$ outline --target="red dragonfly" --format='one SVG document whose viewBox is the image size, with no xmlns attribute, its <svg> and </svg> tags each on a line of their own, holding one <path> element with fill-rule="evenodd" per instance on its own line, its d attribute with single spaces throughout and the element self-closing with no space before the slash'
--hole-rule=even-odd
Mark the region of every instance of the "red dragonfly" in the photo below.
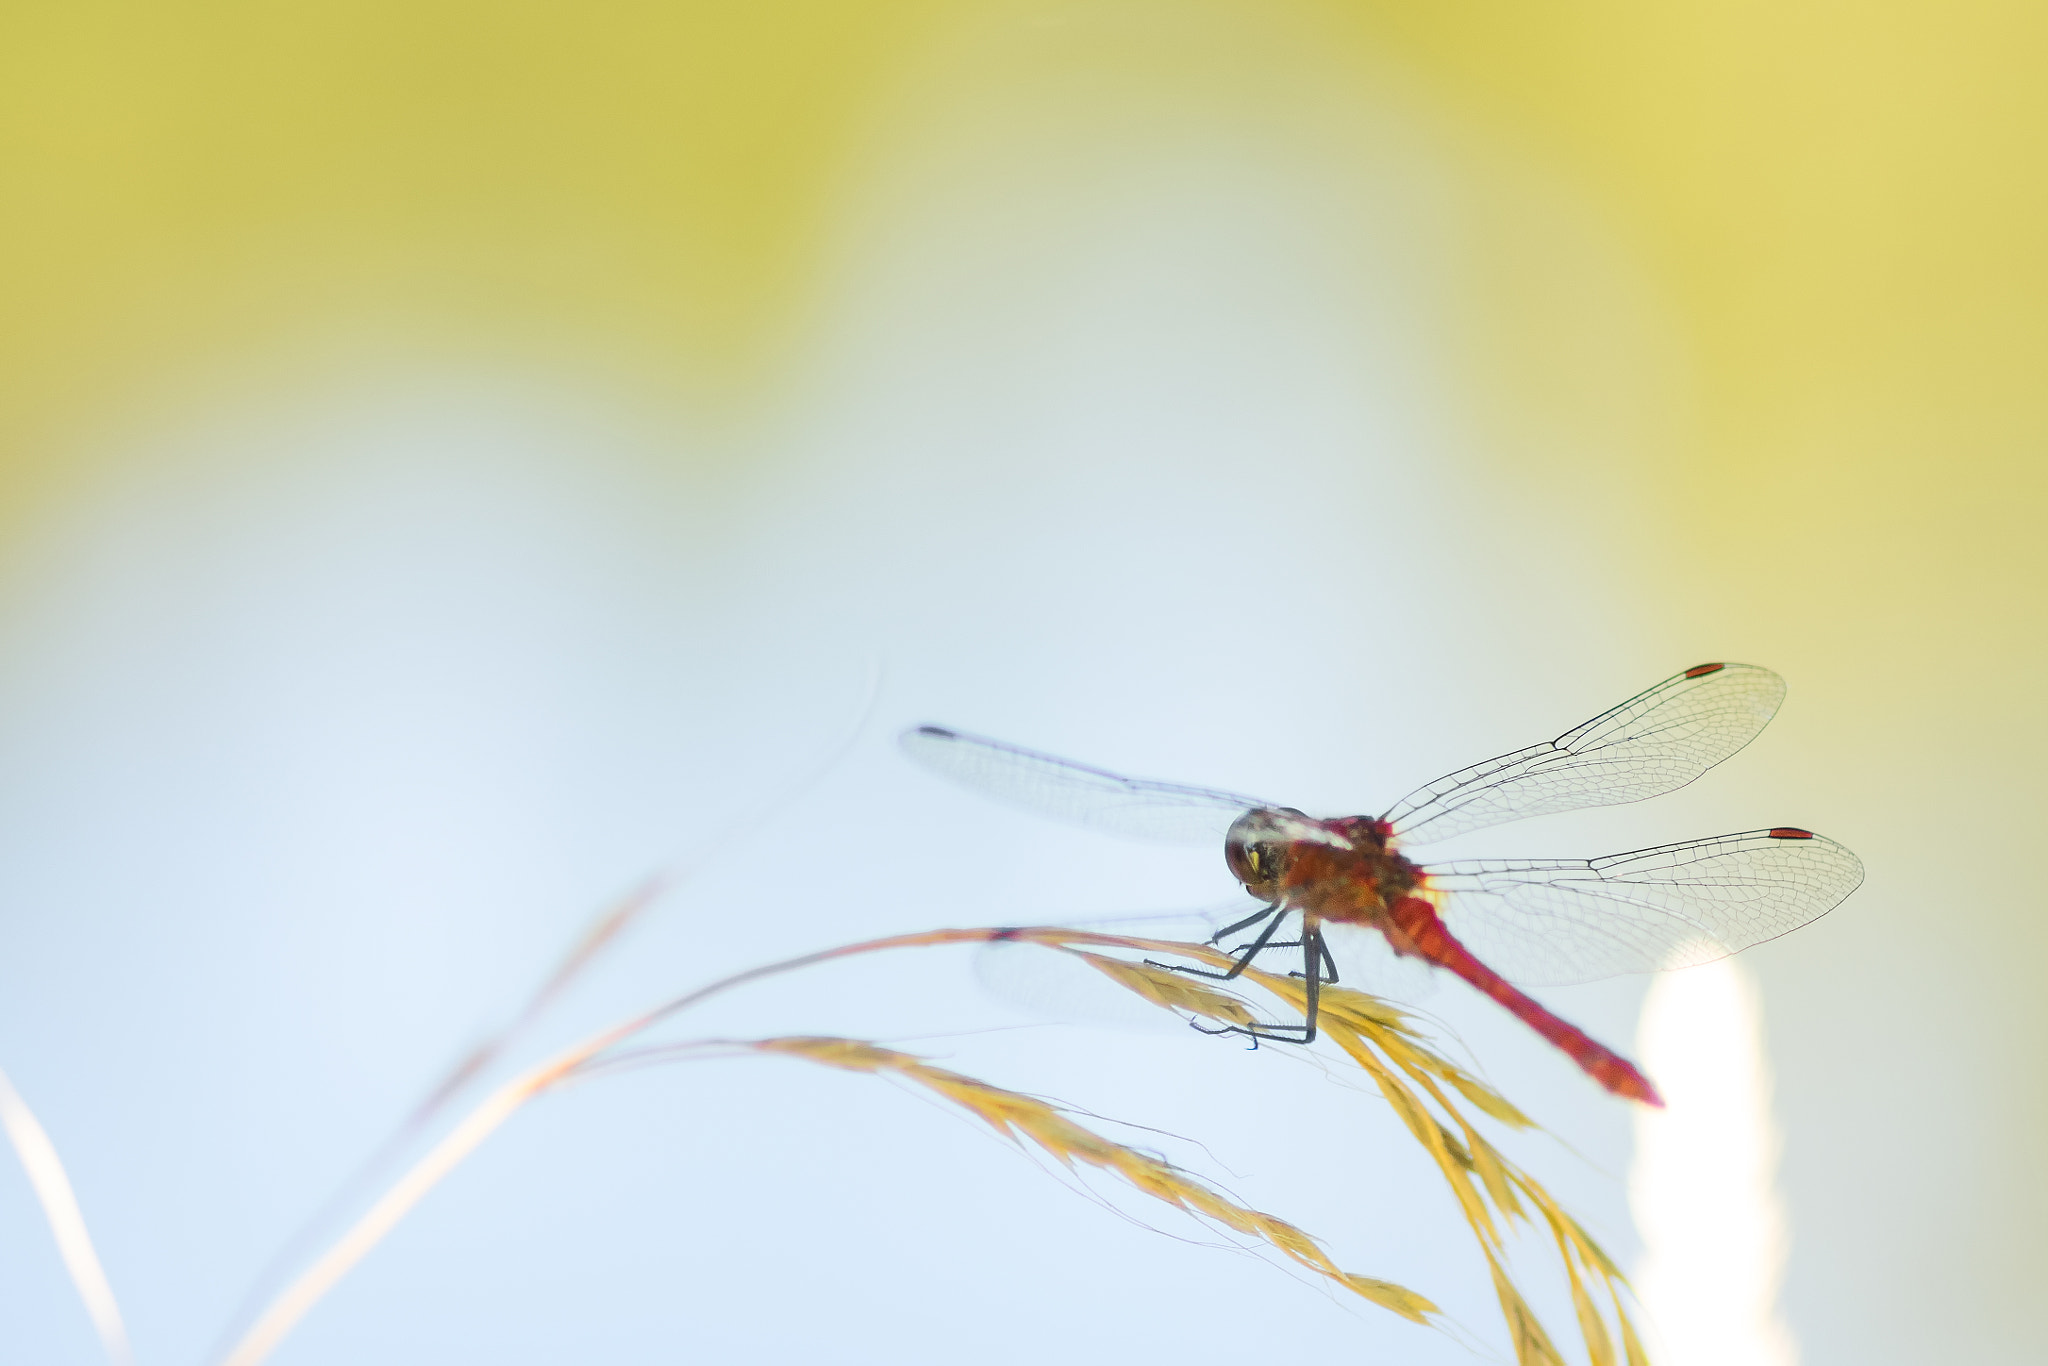
<svg viewBox="0 0 2048 1366">
<path fill-rule="evenodd" d="M 1785 934 L 1832 909 L 1862 882 L 1862 865 L 1848 849 L 1802 828 L 1781 826 L 1578 860 L 1469 860 L 1427 865 L 1411 862 L 1402 849 L 1515 820 L 1654 797 L 1681 787 L 1749 743 L 1775 713 L 1786 687 L 1779 675 L 1758 666 L 1713 662 L 1688 669 L 1553 739 L 1451 773 L 1410 793 L 1382 815 L 1314 818 L 1292 808 L 1220 790 L 1131 778 L 949 729 L 924 725 L 901 739 L 909 755 L 940 774 L 1017 805 L 1124 836 L 1177 843 L 1220 842 L 1229 870 L 1261 907 L 1210 937 L 1253 936 L 1226 951 L 1238 961 L 1226 973 L 1179 966 L 1176 970 L 1229 981 L 1268 950 L 1299 949 L 1307 1006 L 1302 1025 L 1255 1024 L 1212 1031 L 1306 1044 L 1316 1038 L 1318 987 L 1339 980 L 1325 929 L 1351 925 L 1379 933 L 1396 955 L 1451 973 L 1499 1003 L 1615 1094 L 1661 1106 L 1655 1087 L 1630 1063 L 1519 990 L 1704 963 Z"/>
</svg>

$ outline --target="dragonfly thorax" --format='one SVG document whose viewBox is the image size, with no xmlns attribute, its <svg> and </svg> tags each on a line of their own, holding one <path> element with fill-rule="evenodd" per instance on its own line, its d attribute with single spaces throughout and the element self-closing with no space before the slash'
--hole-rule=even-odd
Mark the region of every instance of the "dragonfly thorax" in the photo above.
<svg viewBox="0 0 2048 1366">
<path fill-rule="evenodd" d="M 1225 856 L 1231 871 L 1251 896 L 1271 904 L 1284 904 L 1327 919 L 1371 922 L 1390 899 L 1407 894 L 1419 880 L 1419 870 L 1388 847 L 1390 834 L 1384 822 L 1367 816 L 1318 820 L 1292 808 L 1254 808 L 1238 818 L 1227 833 Z"/>
</svg>

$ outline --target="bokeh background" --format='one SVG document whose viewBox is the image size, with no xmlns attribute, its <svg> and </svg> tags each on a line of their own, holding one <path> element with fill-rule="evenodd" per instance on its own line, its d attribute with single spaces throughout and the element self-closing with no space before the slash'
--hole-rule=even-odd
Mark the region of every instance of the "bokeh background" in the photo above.
<svg viewBox="0 0 2048 1366">
<path fill-rule="evenodd" d="M 894 755 L 896 727 L 940 720 L 1143 774 L 1270 793 L 1315 810 L 1375 810 L 1435 774 L 1548 735 L 1700 659 L 1764 662 L 1792 681 L 1788 708 L 1750 751 L 1676 797 L 1467 838 L 1445 853 L 1586 854 L 1779 822 L 1814 826 L 1863 853 L 1870 880 L 1842 909 L 1646 1018 L 1642 1045 L 1706 1069 L 1688 1135 L 1662 1141 L 1501 1019 L 1445 990 L 1428 1007 L 1557 1136 L 1515 1150 L 1653 1285 L 1669 1361 L 1691 1360 L 1684 1324 L 1753 1320 L 1752 1361 L 2020 1363 L 2039 1353 L 2048 1032 L 2039 872 L 2044 450 L 2048 445 L 2048 18 L 2024 3 L 1725 4 L 792 0 L 755 4 L 15 3 L 0 24 L 0 1059 L 65 1156 L 144 1362 L 200 1360 L 269 1256 L 469 1043 L 510 1013 L 595 908 L 664 862 L 690 875 L 528 1047 L 761 959 L 885 931 L 1129 912 L 1216 900 L 1216 862 L 1066 832 L 940 787 Z M 757 1060 L 642 1072 L 555 1098 L 514 1122 L 309 1320 L 279 1361 L 1212 1360 L 1278 1353 L 1469 1361 L 1468 1346 L 1335 1301 L 1264 1264 L 1122 1222 L 955 1119 L 870 1080 Z M 1378 1103 L 1300 1063 L 1184 1036 L 1036 1025 L 978 991 L 966 957 L 936 953 L 767 986 L 702 1017 L 705 1032 L 853 1031 L 1209 1145 L 1187 1159 L 1325 1238 L 1344 1266 L 1414 1284 L 1503 1354 L 1482 1271 L 1428 1171 Z M 98 1359 L 24 1181 L 0 1175 L 0 1337 L 18 1360 Z M 1563 1012 L 1628 1045 L 1643 982 L 1550 993 Z M 1674 1235 L 1669 1192 L 1725 1180 L 1755 1204 L 1726 1227 Z"/>
</svg>

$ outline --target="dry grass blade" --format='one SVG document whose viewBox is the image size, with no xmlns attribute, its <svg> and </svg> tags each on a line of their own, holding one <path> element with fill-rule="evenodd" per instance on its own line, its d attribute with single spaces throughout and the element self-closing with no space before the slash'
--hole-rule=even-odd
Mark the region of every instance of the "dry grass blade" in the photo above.
<svg viewBox="0 0 2048 1366">
<path fill-rule="evenodd" d="M 1337 1266 L 1314 1239 L 1292 1224 L 1236 1203 L 1171 1163 L 1109 1139 L 1081 1125 L 1055 1104 L 931 1065 L 914 1056 L 863 1042 L 838 1038 L 794 1037 L 760 1040 L 750 1046 L 765 1052 L 784 1054 L 851 1071 L 898 1076 L 919 1085 L 975 1116 L 1005 1138 L 1030 1142 L 1065 1166 L 1086 1165 L 1114 1174 L 1139 1192 L 1241 1234 L 1258 1238 L 1308 1270 L 1376 1304 L 1413 1321 L 1426 1324 L 1437 1307 L 1421 1295 L 1390 1282 L 1348 1273 Z"/>
<path fill-rule="evenodd" d="M 1535 1315 L 1496 1258 L 1489 1253 L 1487 1260 L 1504 1318 L 1507 1323 L 1518 1366 L 1565 1366 L 1563 1359 Z"/>
<path fill-rule="evenodd" d="M 1630 1366 L 1649 1366 L 1620 1298 L 1626 1280 L 1608 1255 L 1538 1182 L 1505 1159 L 1449 1098 L 1454 1091 L 1494 1118 L 1517 1128 L 1530 1127 L 1530 1121 L 1501 1097 L 1418 1040 L 1402 1019 L 1388 1020 L 1384 1011 L 1364 1010 L 1346 998 L 1325 1029 L 1387 1089 L 1404 1092 L 1403 1106 L 1446 1117 L 1462 1136 L 1462 1145 L 1445 1133 L 1439 1143 L 1424 1143 L 1435 1153 L 1488 1260 L 1518 1361 L 1528 1366 L 1560 1360 L 1556 1349 L 1500 1262 L 1503 1227 L 1539 1216 L 1553 1235 L 1572 1290 L 1575 1314 L 1588 1357 L 1597 1366 L 1609 1366 L 1613 1359 L 1612 1341 L 1585 1285 L 1580 1269 L 1604 1281 Z M 1301 1010 L 1306 1004 L 1301 983 L 1260 975 L 1259 984 Z M 1402 1077 L 1391 1077 L 1383 1063 L 1392 1063 Z"/>
<path fill-rule="evenodd" d="M 49 1223 L 63 1263 L 91 1319 L 108 1358 L 117 1366 L 131 1366 L 132 1352 L 113 1291 L 96 1254 L 75 1195 L 52 1141 L 5 1074 L 0 1072 L 0 1127 L 4 1127 Z"/>
<path fill-rule="evenodd" d="M 758 967 L 721 979 L 594 1035 L 515 1076 L 492 1093 L 397 1181 L 306 1270 L 268 1301 L 260 1314 L 218 1359 L 222 1366 L 253 1366 L 267 1358 L 308 1312 L 406 1216 L 424 1196 L 518 1109 L 608 1050 L 696 1003 L 745 984 L 823 962 L 888 949 L 979 942 L 1007 936 L 1005 930 L 979 929 L 930 931 L 851 944 Z"/>
<path fill-rule="evenodd" d="M 1592 1366 L 1614 1366 L 1613 1339 L 1585 1280 L 1590 1275 L 1604 1282 L 1628 1366 L 1649 1365 L 1620 1297 L 1627 1284 L 1612 1260 L 1533 1178 L 1513 1165 L 1481 1134 L 1453 1097 L 1512 1129 L 1533 1128 L 1532 1121 L 1503 1097 L 1423 1042 L 1402 1012 L 1372 996 L 1348 988 L 1324 986 L 1318 1004 L 1319 1029 L 1369 1076 L 1385 1100 L 1436 1164 L 1487 1260 L 1509 1335 L 1521 1366 L 1562 1366 L 1558 1350 L 1503 1266 L 1508 1229 L 1538 1218 L 1551 1230 L 1571 1289 L 1578 1328 Z M 1154 976 L 1177 977 L 1165 969 L 1124 964 L 1109 975 L 1155 1005 L 1226 1021 L 1226 1008 L 1208 1000 L 1174 996 L 1153 986 Z M 1233 962 L 1209 946 L 1093 936 L 1090 944 L 1189 958 L 1213 967 Z M 1301 980 L 1247 968 L 1239 979 L 1276 997 L 1299 1014 L 1307 1010 L 1306 986 Z M 1072 952 L 1079 939 L 1021 936 Z M 1205 986 L 1203 994 L 1242 1007 L 1237 997 Z"/>
<path fill-rule="evenodd" d="M 588 1059 L 633 1031 L 611 1030 L 579 1044 L 520 1074 L 493 1092 L 383 1194 L 328 1250 L 271 1302 L 221 1360 L 223 1366 L 252 1366 L 268 1357 L 304 1316 L 438 1184 L 519 1108 L 560 1081 Z"/>
<path fill-rule="evenodd" d="M 499 1062 L 515 1040 L 569 989 L 587 968 L 658 902 L 685 881 L 700 859 L 679 859 L 650 876 L 592 919 L 546 978 L 511 1019 L 481 1040 L 426 1094 L 412 1112 L 273 1257 L 249 1289 L 246 1299 L 226 1325 L 222 1346 L 253 1316 L 289 1267 L 413 1145 L 447 1106 Z M 881 685 L 880 660 L 870 659 L 867 684 L 857 715 L 836 744 L 754 811 L 713 833 L 703 844 L 704 849 L 731 849 L 768 824 L 774 812 L 798 797 L 828 773 L 851 748 L 872 713 Z"/>
<path fill-rule="evenodd" d="M 1099 947 L 1179 956 L 1226 969 L 1236 961 L 1210 946 L 1130 938 L 1055 928 L 975 928 L 924 931 L 845 945 L 758 967 L 710 983 L 597 1034 L 513 1078 L 473 1110 L 304 1273 L 275 1298 L 222 1361 L 222 1366 L 257 1366 L 309 1310 L 449 1172 L 522 1105 L 570 1078 L 597 1074 L 627 1040 L 707 999 L 746 984 L 814 965 L 887 950 L 1006 941 L 1072 953 L 1156 1007 L 1227 1023 L 1248 1021 L 1250 1006 L 1235 995 L 1152 966 L 1083 951 Z M 1556 1350 L 1501 1265 L 1504 1225 L 1542 1215 L 1570 1259 L 1605 1281 L 1629 1366 L 1649 1366 L 1619 1295 L 1626 1285 L 1608 1257 L 1535 1181 L 1501 1157 L 1450 1099 L 1451 1093 L 1512 1128 L 1531 1122 L 1501 1097 L 1423 1044 L 1400 1011 L 1360 992 L 1326 987 L 1322 999 L 1322 1028 L 1372 1079 L 1450 1184 L 1489 1264 L 1522 1366 L 1558 1364 Z M 1112 1173 L 1134 1189 L 1235 1232 L 1258 1239 L 1312 1272 L 1384 1308 L 1420 1323 L 1439 1311 L 1429 1301 L 1399 1285 L 1341 1270 L 1312 1238 L 1294 1225 L 1236 1203 L 1171 1164 L 1096 1134 L 1053 1104 L 930 1065 L 913 1056 L 848 1039 L 799 1038 L 724 1045 L 797 1056 L 847 1070 L 898 1075 L 958 1105 L 1013 1141 L 1028 1141 L 1067 1166 L 1084 1165 Z M 1302 982 L 1248 969 L 1242 978 L 1301 1010 L 1306 1005 Z M 1607 1343 L 1603 1325 L 1586 1333 L 1597 1366 L 1607 1366 L 1594 1343 Z"/>
<path fill-rule="evenodd" d="M 401 1142 L 434 1117 L 456 1095 L 489 1069 L 512 1043 L 574 984 L 596 959 L 664 898 L 687 882 L 704 863 L 702 851 L 735 849 L 769 824 L 775 814 L 808 791 L 836 767 L 854 745 L 872 715 L 882 684 L 881 661 L 871 656 L 860 703 L 840 737 L 749 812 L 710 832 L 701 842 L 698 853 L 673 859 L 597 914 L 584 928 L 549 974 L 510 1021 L 483 1039 L 430 1091 L 394 1138 Z"/>
<path fill-rule="evenodd" d="M 1154 1005 L 1234 1025 L 1250 1025 L 1254 1018 L 1247 1004 L 1235 996 L 1203 986 L 1199 982 L 1168 970 L 1097 954 L 1074 950 L 1075 955 L 1117 983 Z"/>
<path fill-rule="evenodd" d="M 1614 1306 L 1626 1355 L 1627 1366 L 1650 1366 L 1649 1356 L 1631 1322 L 1623 1312 L 1617 1296 Z"/>
<path fill-rule="evenodd" d="M 1587 1289 L 1568 1243 L 1561 1235 L 1558 1239 L 1559 1254 L 1566 1270 L 1575 1313 L 1591 1366 L 1615 1366 L 1612 1342 L 1607 1333 L 1605 1324 Z"/>
<path fill-rule="evenodd" d="M 510 1022 L 496 1030 L 476 1046 L 427 1095 L 406 1122 L 406 1132 L 430 1120 L 446 1102 L 492 1066 L 515 1037 L 542 1015 L 601 953 L 670 890 L 670 878 L 659 873 L 634 888 L 591 921 L 549 975 Z"/>
</svg>

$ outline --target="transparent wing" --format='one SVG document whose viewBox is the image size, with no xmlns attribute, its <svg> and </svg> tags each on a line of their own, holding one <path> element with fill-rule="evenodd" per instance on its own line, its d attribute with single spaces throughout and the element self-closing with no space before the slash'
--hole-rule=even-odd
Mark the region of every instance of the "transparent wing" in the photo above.
<svg viewBox="0 0 2048 1366">
<path fill-rule="evenodd" d="M 1367 927 L 1326 921 L 1320 929 L 1339 971 L 1338 984 L 1399 1004 L 1418 1004 L 1434 994 L 1441 982 L 1442 972 L 1420 958 L 1396 956 L 1382 933 Z M 1271 970 L 1292 970 L 1295 965 L 1279 961 L 1260 964 Z"/>
<path fill-rule="evenodd" d="M 1444 924 L 1483 962 L 1515 983 L 1532 986 L 1562 985 L 1708 962 L 1787 933 L 1821 916 L 1848 896 L 1863 880 L 1863 867 L 1854 854 L 1834 841 L 1783 826 L 1584 860 L 1473 860 L 1428 867 L 1428 886 L 1443 895 Z"/>
<path fill-rule="evenodd" d="M 1771 718 L 1785 694 L 1784 680 L 1771 671 L 1752 665 L 1726 663 L 1699 665 L 1663 682 L 1554 739 L 1450 774 L 1409 794 L 1386 814 L 1394 834 L 1415 845 L 1523 818 L 1589 807 L 1633 802 L 1676 790 L 1746 745 Z"/>
<path fill-rule="evenodd" d="M 927 769 L 1009 804 L 1116 835 L 1166 843 L 1221 844 L 1231 824 L 1247 810 L 1271 805 L 1254 798 L 1206 788 L 1134 779 L 977 736 L 934 726 L 923 726 L 904 732 L 899 741 L 908 755 Z"/>
</svg>

